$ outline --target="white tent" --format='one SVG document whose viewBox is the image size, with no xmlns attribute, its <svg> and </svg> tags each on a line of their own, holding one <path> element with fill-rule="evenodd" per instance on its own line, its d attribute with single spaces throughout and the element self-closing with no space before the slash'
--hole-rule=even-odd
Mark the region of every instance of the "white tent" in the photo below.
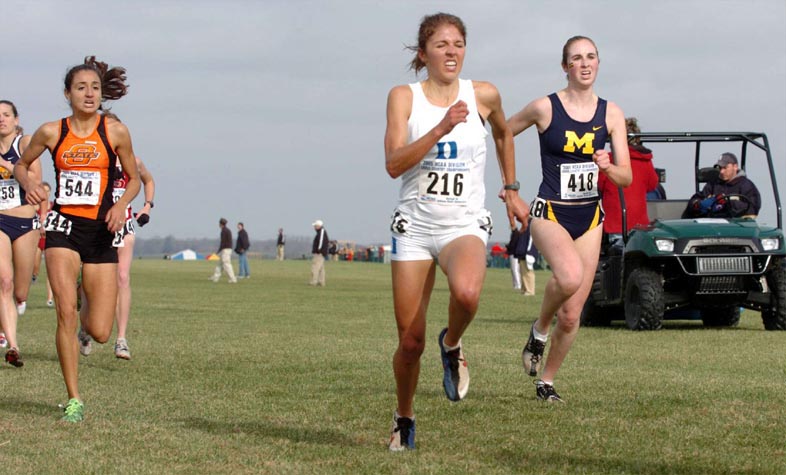
<svg viewBox="0 0 786 475">
<path fill-rule="evenodd" d="M 205 258 L 201 255 L 190 249 L 185 249 L 174 254 L 170 256 L 170 260 L 200 260 Z"/>
</svg>

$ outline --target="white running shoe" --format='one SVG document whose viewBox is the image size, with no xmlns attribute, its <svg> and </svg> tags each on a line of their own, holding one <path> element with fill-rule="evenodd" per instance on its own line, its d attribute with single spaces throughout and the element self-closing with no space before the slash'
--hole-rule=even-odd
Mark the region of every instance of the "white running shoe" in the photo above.
<svg viewBox="0 0 786 475">
<path fill-rule="evenodd" d="M 4 349 L 8 347 L 8 342 L 4 333 L 2 332 L 0 332 L 0 348 Z"/>
<path fill-rule="evenodd" d="M 415 449 L 415 422 L 414 418 L 400 417 L 397 413 L 394 413 L 393 424 L 391 431 L 389 446 L 389 450 L 396 452 Z"/>
<path fill-rule="evenodd" d="M 26 301 L 23 302 L 19 303 L 18 302 L 17 307 L 18 315 L 20 316 L 24 315 L 24 314 L 26 310 Z"/>
<path fill-rule="evenodd" d="M 87 356 L 91 353 L 92 349 L 92 339 L 89 334 L 87 334 L 81 327 L 78 334 L 78 338 L 80 347 L 80 352 L 83 356 Z"/>
<path fill-rule="evenodd" d="M 131 356 L 127 341 L 125 338 L 118 338 L 114 346 L 115 356 L 120 359 L 129 360 L 131 359 Z"/>
</svg>

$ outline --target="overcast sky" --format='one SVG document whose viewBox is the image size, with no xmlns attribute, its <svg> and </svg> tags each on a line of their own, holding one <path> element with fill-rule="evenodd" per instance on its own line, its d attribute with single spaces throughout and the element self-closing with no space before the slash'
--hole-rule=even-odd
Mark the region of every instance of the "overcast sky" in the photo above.
<svg viewBox="0 0 786 475">
<path fill-rule="evenodd" d="M 0 98 L 15 101 L 27 134 L 43 123 L 71 114 L 62 94 L 65 71 L 88 55 L 128 69 L 129 95 L 110 105 L 131 130 L 135 150 L 156 178 L 157 192 L 151 222 L 139 236 L 218 237 L 217 220 L 244 221 L 252 239 L 272 239 L 280 226 L 290 235 L 312 236 L 311 221 L 322 218 L 331 237 L 375 244 L 389 241 L 389 222 L 400 184 L 384 172 L 385 97 L 392 86 L 417 80 L 407 67 L 412 55 L 403 46 L 414 43 L 422 16 L 442 10 L 459 15 L 467 25 L 467 50 L 462 77 L 493 82 L 501 92 L 506 115 L 510 116 L 530 101 L 566 85 L 559 62 L 565 39 L 578 34 L 594 38 L 602 60 L 595 92 L 617 103 L 628 116 L 637 116 L 643 131 L 762 131 L 768 134 L 778 167 L 781 198 L 786 181 L 786 8 L 784 0 L 616 1 L 340 1 L 138 0 L 131 2 L 36 0 L 1 0 Z M 517 169 L 527 203 L 535 195 L 540 178 L 536 133 L 533 128 L 516 138 Z M 486 173 L 487 205 L 496 220 L 493 241 L 508 240 L 504 205 L 495 197 L 501 182 L 491 143 Z M 681 159 L 657 148 L 654 163 L 670 168 L 666 189 L 672 199 L 691 191 L 692 161 L 688 152 L 683 175 L 676 171 Z M 766 199 L 760 219 L 774 224 L 774 202 L 766 174 L 750 170 Z M 41 155 L 46 180 L 53 177 L 50 155 Z"/>
</svg>

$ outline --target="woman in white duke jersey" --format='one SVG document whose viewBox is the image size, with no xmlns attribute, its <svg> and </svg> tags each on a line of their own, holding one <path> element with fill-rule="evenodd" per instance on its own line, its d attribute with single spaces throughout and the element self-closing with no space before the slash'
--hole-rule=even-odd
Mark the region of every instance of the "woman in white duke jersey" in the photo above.
<svg viewBox="0 0 786 475">
<path fill-rule="evenodd" d="M 469 379 L 461 338 L 476 313 L 486 268 L 486 244 L 491 231 L 490 213 L 485 209 L 484 171 L 486 156 L 486 123 L 490 124 L 498 154 L 507 213 L 526 223 L 528 209 L 518 195 L 512 134 L 507 126 L 499 92 L 492 83 L 459 79 L 465 53 L 466 29 L 460 18 L 449 14 L 439 13 L 424 18 L 420 26 L 417 45 L 409 48 L 417 53 L 411 64 L 416 73 L 425 68 L 429 76 L 424 81 L 393 87 L 388 96 L 385 142 L 386 170 L 393 179 L 401 177 L 400 198 L 391 223 L 392 241 L 391 259 L 394 306 L 399 342 L 393 358 L 393 366 L 397 389 L 397 404 L 389 446 L 390 450 L 414 449 L 415 424 L 413 402 L 420 369 L 420 358 L 425 346 L 426 314 L 438 264 L 447 277 L 450 295 L 448 324 L 438 338 L 444 372 L 443 387 L 448 400 L 459 401 L 467 394 Z"/>
</svg>

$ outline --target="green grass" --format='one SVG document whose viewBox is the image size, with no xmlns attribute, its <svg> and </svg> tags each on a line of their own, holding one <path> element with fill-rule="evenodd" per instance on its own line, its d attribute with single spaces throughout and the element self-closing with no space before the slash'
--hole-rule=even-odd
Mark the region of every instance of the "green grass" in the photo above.
<svg viewBox="0 0 786 475">
<path fill-rule="evenodd" d="M 438 278 L 429 314 L 428 338 L 416 401 L 418 451 L 390 454 L 386 446 L 395 400 L 391 361 L 396 342 L 388 265 L 359 263 L 327 263 L 327 288 L 308 287 L 309 261 L 251 261 L 252 278 L 233 285 L 209 282 L 212 263 L 136 260 L 132 272 L 134 295 L 129 337 L 133 361 L 115 360 L 110 344 L 95 347 L 93 354 L 80 360 L 80 387 L 88 418 L 81 424 L 62 423 L 57 405 L 67 400 L 54 345 L 55 314 L 45 306 L 44 285 L 36 284 L 18 328 L 25 368 L 0 367 L 0 465 L 5 473 L 438 473 L 779 474 L 786 473 L 786 381 L 784 332 L 764 332 L 758 312 L 744 311 L 739 329 L 704 329 L 698 322 L 669 322 L 659 332 L 632 332 L 619 325 L 607 329 L 584 328 L 555 382 L 567 404 L 557 406 L 536 402 L 532 381 L 520 368 L 520 352 L 541 298 L 525 298 L 511 290 L 509 271 L 489 269 L 479 313 L 463 339 L 473 379 L 467 400 L 451 404 L 443 395 L 436 336 L 445 323 L 448 292 L 443 277 Z M 539 290 L 549 274 L 538 272 Z"/>
</svg>

